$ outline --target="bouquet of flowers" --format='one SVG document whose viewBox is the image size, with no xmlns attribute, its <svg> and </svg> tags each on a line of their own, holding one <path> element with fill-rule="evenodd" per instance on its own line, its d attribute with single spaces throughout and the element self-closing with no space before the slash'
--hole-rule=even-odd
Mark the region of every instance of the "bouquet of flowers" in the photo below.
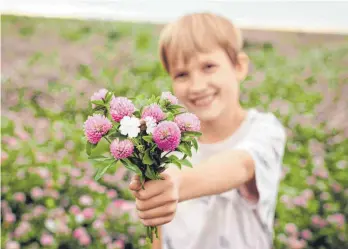
<svg viewBox="0 0 348 249">
<path fill-rule="evenodd" d="M 192 157 L 192 148 L 198 149 L 197 137 L 201 135 L 200 130 L 200 121 L 195 115 L 186 111 L 182 106 L 178 104 L 178 99 L 169 92 L 164 92 L 159 96 L 152 96 L 149 100 L 142 95 L 132 99 L 124 97 L 116 97 L 114 93 L 105 89 L 101 89 L 91 97 L 92 114 L 87 119 L 84 124 L 84 133 L 87 139 L 86 151 L 89 156 L 95 163 L 98 168 L 95 176 L 95 180 L 99 180 L 107 170 L 115 165 L 119 161 L 128 169 L 138 175 L 143 186 L 145 181 L 161 179 L 160 174 L 171 164 L 176 164 L 180 169 L 183 165 L 193 167 L 187 157 Z M 109 144 L 109 150 L 106 154 L 91 156 L 91 152 L 98 144 L 103 137 Z M 147 227 L 147 235 L 152 242 L 153 231 L 157 235 L 157 227 Z M 183 156 L 178 157 L 175 151 L 179 152 Z"/>
</svg>

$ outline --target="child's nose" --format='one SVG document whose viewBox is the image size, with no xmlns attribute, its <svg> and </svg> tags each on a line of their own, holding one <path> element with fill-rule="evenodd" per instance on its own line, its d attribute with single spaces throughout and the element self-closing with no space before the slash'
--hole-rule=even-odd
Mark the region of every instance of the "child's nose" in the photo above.
<svg viewBox="0 0 348 249">
<path fill-rule="evenodd" d="M 198 93 L 204 91 L 207 87 L 208 83 L 208 79 L 202 75 L 197 74 L 193 75 L 193 76 L 191 80 L 190 89 L 190 91 L 193 93 Z"/>
</svg>

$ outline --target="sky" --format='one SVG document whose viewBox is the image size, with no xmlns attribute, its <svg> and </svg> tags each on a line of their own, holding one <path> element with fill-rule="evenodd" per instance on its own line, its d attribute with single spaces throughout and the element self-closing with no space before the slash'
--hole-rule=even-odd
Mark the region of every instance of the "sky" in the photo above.
<svg viewBox="0 0 348 249">
<path fill-rule="evenodd" d="M 348 1 L 263 1 L 259 0 L 249 1 L 215 0 L 217 1 L 199 0 L 85 0 L 3 0 L 1 3 L 1 13 L 7 13 L 53 17 L 64 17 L 91 18 L 111 20 L 142 21 L 146 21 L 156 23 L 165 23 L 171 21 L 184 14 L 192 12 L 205 11 L 211 11 L 226 16 L 242 28 L 246 28 L 288 30 L 331 33 L 339 33 L 348 34 Z"/>
</svg>

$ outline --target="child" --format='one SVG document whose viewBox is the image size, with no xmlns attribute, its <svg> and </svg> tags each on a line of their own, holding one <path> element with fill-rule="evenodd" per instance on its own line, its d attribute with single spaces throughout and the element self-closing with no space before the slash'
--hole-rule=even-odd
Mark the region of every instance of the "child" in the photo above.
<svg viewBox="0 0 348 249">
<path fill-rule="evenodd" d="M 286 139 L 285 129 L 272 113 L 260 113 L 257 109 L 244 110 L 239 103 L 239 91 L 240 85 L 247 75 L 249 62 L 248 57 L 242 49 L 242 38 L 239 30 L 223 17 L 209 13 L 198 13 L 184 16 L 177 21 L 166 26 L 161 35 L 159 44 L 161 60 L 172 80 L 174 94 L 187 109 L 198 116 L 201 122 L 202 135 L 199 140 L 199 150 L 191 157 L 193 168 L 185 167 L 181 170 L 171 166 L 162 174 L 164 180 L 150 181 L 145 184 L 145 190 L 141 189 L 139 181 L 135 176 L 130 184 L 130 189 L 134 192 L 139 217 L 145 226 L 160 226 L 160 242 L 153 248 L 172 249 L 216 249 L 220 248 L 253 249 L 271 249 L 273 236 L 273 226 L 278 188 L 281 172 L 281 165 Z"/>
</svg>

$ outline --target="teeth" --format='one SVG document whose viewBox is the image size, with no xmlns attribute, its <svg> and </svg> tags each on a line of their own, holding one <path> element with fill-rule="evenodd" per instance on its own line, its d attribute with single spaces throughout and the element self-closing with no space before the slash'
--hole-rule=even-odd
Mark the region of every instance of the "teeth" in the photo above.
<svg viewBox="0 0 348 249">
<path fill-rule="evenodd" d="M 213 99 L 213 97 L 215 96 L 211 95 L 210 96 L 202 98 L 203 99 L 195 100 L 194 103 L 196 106 L 205 106 L 209 104 L 210 104 L 210 103 Z"/>
</svg>

